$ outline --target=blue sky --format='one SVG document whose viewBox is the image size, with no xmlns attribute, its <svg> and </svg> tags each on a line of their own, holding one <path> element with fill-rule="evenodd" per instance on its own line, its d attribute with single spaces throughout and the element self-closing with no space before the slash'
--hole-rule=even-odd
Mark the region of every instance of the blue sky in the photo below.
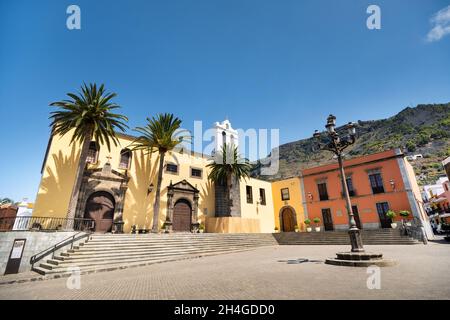
<svg viewBox="0 0 450 320">
<path fill-rule="evenodd" d="M 173 112 L 184 120 L 184 126 L 191 130 L 194 120 L 202 120 L 207 126 L 228 116 L 235 128 L 279 128 L 281 143 L 309 137 L 315 128 L 322 128 L 327 115 L 333 111 L 341 122 L 383 118 L 394 114 L 410 104 L 450 102 L 450 35 L 446 35 L 449 23 L 432 17 L 439 11 L 450 5 L 450 1 L 437 0 L 351 1 L 319 0 L 233 0 L 107 1 L 101 0 L 46 1 L 2 0 L 0 4 L 0 106 L 2 122 L 0 129 L 2 152 L 0 159 L 0 197 L 34 199 L 40 179 L 40 170 L 49 134 L 49 102 L 65 98 L 65 93 L 77 90 L 82 81 L 104 83 L 108 89 L 118 93 L 117 103 L 123 106 L 122 112 L 129 116 L 131 128 L 143 124 L 145 117 L 161 112 Z M 71 3 L 81 7 L 82 29 L 70 31 L 66 27 L 66 9 Z M 366 26 L 367 8 L 371 4 L 379 4 L 382 14 L 382 30 L 368 30 Z M 427 36 L 437 19 L 442 24 L 443 38 L 429 42 Z"/>
</svg>

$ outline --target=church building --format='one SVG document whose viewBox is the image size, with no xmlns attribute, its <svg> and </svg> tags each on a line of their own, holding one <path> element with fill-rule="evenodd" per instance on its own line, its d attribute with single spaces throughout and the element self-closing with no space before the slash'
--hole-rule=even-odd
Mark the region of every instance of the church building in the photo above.
<svg viewBox="0 0 450 320">
<path fill-rule="evenodd" d="M 167 153 L 165 160 L 161 193 L 159 224 L 162 228 L 167 218 L 172 221 L 172 232 L 189 232 L 201 225 L 205 226 L 206 232 L 231 233 L 244 233 L 273 232 L 275 224 L 274 220 L 271 183 L 253 178 L 233 182 L 231 193 L 233 206 L 231 216 L 224 216 L 217 212 L 215 186 L 208 178 L 209 169 L 207 165 L 212 161 L 210 156 L 183 149 Z M 136 137 L 118 133 L 119 144 L 108 151 L 107 147 L 95 141 L 91 142 L 89 154 L 77 205 L 76 219 L 88 218 L 95 220 L 95 232 L 146 232 L 151 230 L 158 170 L 158 154 L 148 154 L 142 151 L 131 151 L 130 146 Z M 79 143 L 70 144 L 71 136 L 51 136 L 42 168 L 42 176 L 32 216 L 39 217 L 66 218 L 81 148 Z M 232 129 L 229 120 L 214 125 L 216 133 L 215 150 L 220 150 L 223 143 L 238 144 L 237 130 Z"/>
</svg>

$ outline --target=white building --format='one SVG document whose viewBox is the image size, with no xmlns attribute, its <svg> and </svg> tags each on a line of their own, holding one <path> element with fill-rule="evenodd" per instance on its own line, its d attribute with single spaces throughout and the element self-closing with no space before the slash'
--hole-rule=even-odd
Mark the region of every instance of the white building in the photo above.
<svg viewBox="0 0 450 320">
<path fill-rule="evenodd" d="M 26 230 L 30 227 L 28 225 L 29 223 L 29 219 L 30 217 L 31 219 L 33 210 L 32 209 L 33 207 L 31 203 L 28 203 L 27 199 L 23 199 L 23 201 L 17 205 L 18 209 L 15 221 L 13 228 L 13 230 Z"/>
<path fill-rule="evenodd" d="M 429 185 L 425 185 L 424 187 L 424 191 L 422 195 L 423 199 L 427 202 L 429 201 L 431 197 L 436 196 L 441 194 L 445 191 L 443 186 L 445 182 L 449 181 L 448 177 L 440 177 L 436 182 L 435 184 Z"/>
</svg>

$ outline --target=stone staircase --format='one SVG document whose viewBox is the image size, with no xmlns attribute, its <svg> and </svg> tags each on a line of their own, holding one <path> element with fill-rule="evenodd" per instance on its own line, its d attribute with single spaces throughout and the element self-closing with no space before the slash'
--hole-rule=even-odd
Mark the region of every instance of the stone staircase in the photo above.
<svg viewBox="0 0 450 320">
<path fill-rule="evenodd" d="M 93 234 L 86 243 L 79 243 L 69 250 L 55 255 L 52 259 L 44 260 L 33 267 L 33 270 L 43 275 L 68 274 L 71 268 L 78 267 L 81 273 L 87 273 L 120 269 L 136 266 L 141 266 L 155 263 L 200 257 L 210 255 L 247 250 L 259 247 L 279 245 L 272 234 L 204 234 L 177 233 L 173 234 L 147 234 L 139 235 L 125 234 L 121 235 L 101 234 Z"/>
<path fill-rule="evenodd" d="M 280 233 L 274 234 L 274 236 L 280 245 L 350 245 L 348 233 L 344 231 L 334 231 L 332 232 L 320 232 Z M 362 230 L 361 233 L 364 245 L 405 245 L 420 244 L 421 242 L 407 236 L 402 236 L 399 229 L 381 229 L 377 230 Z"/>
</svg>

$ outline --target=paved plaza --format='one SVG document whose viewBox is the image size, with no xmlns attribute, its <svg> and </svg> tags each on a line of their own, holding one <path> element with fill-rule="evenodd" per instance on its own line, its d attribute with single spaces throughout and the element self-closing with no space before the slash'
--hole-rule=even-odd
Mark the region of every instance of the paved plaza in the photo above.
<svg viewBox="0 0 450 320">
<path fill-rule="evenodd" d="M 202 299 L 375 299 L 450 299 L 450 244 L 442 243 L 430 243 L 429 245 L 395 246 L 367 246 L 366 251 L 382 251 L 386 258 L 396 258 L 398 262 L 397 266 L 381 268 L 381 288 L 369 290 L 367 286 L 367 280 L 370 276 L 365 268 L 352 268 L 327 265 L 322 262 L 339 251 L 348 250 L 348 246 L 279 246 L 189 260 L 171 262 L 101 273 L 81 275 L 81 289 L 67 289 L 67 278 L 5 285 L 0 285 L 0 299 Z M 300 258 L 305 258 L 316 261 L 300 263 L 287 263 Z"/>
</svg>

